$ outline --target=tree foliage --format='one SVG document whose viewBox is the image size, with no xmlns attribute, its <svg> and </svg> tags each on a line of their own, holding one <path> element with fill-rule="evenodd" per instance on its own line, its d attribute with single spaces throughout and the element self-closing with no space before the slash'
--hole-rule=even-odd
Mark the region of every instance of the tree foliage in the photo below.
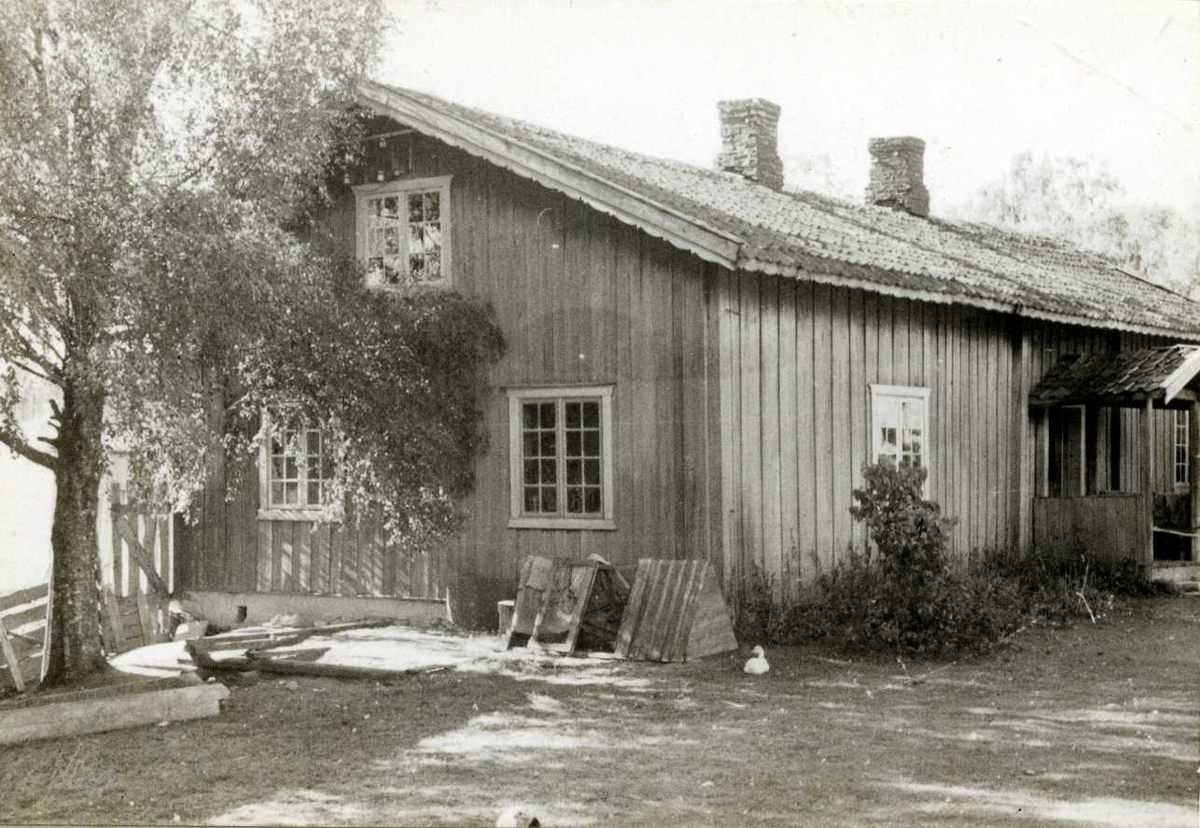
<svg viewBox="0 0 1200 828">
<path fill-rule="evenodd" d="M 1121 183 L 1103 163 L 1069 157 L 1039 156 L 1027 150 L 1015 156 L 1001 177 L 983 186 L 964 208 L 964 216 L 1008 229 L 1054 236 L 1076 244 L 1083 249 L 1106 255 L 1131 272 L 1186 295 L 1200 298 L 1200 227 L 1169 207 L 1134 203 Z"/>
<path fill-rule="evenodd" d="M 335 260 L 320 241 L 320 215 L 338 181 L 330 162 L 358 144 L 359 123 L 347 107 L 356 84 L 373 63 L 386 21 L 376 0 L 13 0 L 0 5 L 0 365 L 0 443 L 56 473 L 54 675 L 67 678 L 100 663 L 95 617 L 95 514 L 104 440 L 120 440 L 134 450 L 137 489 L 182 503 L 200 486 L 215 455 L 253 451 L 260 406 L 286 400 L 333 418 L 346 442 L 347 493 L 361 499 L 369 489 L 387 504 L 392 529 L 424 537 L 453 527 L 453 498 L 469 488 L 470 455 L 482 445 L 473 393 L 502 345 L 487 311 L 452 293 L 384 297 L 364 292 L 351 264 Z M 16 428 L 17 372 L 48 380 L 60 391 L 44 447 Z"/>
</svg>

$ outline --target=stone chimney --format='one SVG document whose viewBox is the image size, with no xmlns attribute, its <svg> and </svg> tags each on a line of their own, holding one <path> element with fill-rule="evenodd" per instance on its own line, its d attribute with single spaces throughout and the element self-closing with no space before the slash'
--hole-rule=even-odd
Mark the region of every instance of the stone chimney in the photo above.
<svg viewBox="0 0 1200 828">
<path fill-rule="evenodd" d="M 905 211 L 916 216 L 925 217 L 929 216 L 929 194 L 923 182 L 923 158 L 925 143 L 918 137 L 899 137 L 874 138 L 869 141 L 868 148 L 871 158 L 870 180 L 866 190 L 867 203 Z"/>
<path fill-rule="evenodd" d="M 735 173 L 779 191 L 783 185 L 782 164 L 777 151 L 777 126 L 781 110 L 779 106 L 765 99 L 754 98 L 719 102 L 722 147 L 716 161 L 719 170 Z"/>
</svg>

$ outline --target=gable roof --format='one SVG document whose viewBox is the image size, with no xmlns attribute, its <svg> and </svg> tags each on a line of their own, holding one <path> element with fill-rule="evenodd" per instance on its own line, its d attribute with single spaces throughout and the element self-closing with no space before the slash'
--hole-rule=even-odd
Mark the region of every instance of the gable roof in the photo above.
<svg viewBox="0 0 1200 828">
<path fill-rule="evenodd" d="M 1176 345 L 1167 347 L 1138 349 L 1116 352 L 1093 352 L 1073 361 L 1063 361 L 1053 366 L 1029 394 L 1030 407 L 1047 407 L 1097 402 L 1104 404 L 1131 405 L 1150 400 L 1161 400 L 1162 405 L 1168 404 L 1200 374 L 1200 346 Z"/>
<path fill-rule="evenodd" d="M 734 174 L 639 154 L 450 102 L 430 95 L 370 81 L 359 85 L 359 102 L 365 107 L 573 197 L 705 259 L 732 269 L 770 273 L 928 301 L 956 303 L 1049 320 L 1200 341 L 1200 304 L 1120 270 L 1113 262 L 1051 239 L 1007 232 L 982 224 L 914 216 L 882 207 L 851 203 L 811 193 L 780 193 Z"/>
</svg>

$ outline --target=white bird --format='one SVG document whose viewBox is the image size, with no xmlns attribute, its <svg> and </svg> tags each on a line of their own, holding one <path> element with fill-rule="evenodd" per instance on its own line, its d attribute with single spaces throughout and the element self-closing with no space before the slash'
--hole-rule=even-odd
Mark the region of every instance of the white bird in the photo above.
<svg viewBox="0 0 1200 828">
<path fill-rule="evenodd" d="M 745 664 L 742 672 L 752 675 L 761 675 L 767 673 L 770 668 L 769 664 L 765 657 L 765 652 L 761 646 L 755 646 L 752 652 L 752 656 Z"/>
<path fill-rule="evenodd" d="M 521 806 L 510 806 L 501 813 L 495 824 L 499 828 L 540 828 L 541 823 L 531 810 Z"/>
</svg>

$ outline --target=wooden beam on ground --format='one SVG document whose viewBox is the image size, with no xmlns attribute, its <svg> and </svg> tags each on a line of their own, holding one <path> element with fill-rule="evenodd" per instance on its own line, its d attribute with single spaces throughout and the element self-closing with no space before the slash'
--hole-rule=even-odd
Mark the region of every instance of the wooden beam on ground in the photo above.
<svg viewBox="0 0 1200 828">
<path fill-rule="evenodd" d="M 155 569 L 153 555 L 145 549 L 139 540 L 136 532 L 125 514 L 118 514 L 114 512 L 114 527 L 128 546 L 132 557 L 145 574 L 149 585 L 156 593 L 165 598 L 170 596 L 170 589 Z"/>
<path fill-rule="evenodd" d="M 285 658 L 271 657 L 256 653 L 250 656 L 249 661 L 252 669 L 277 674 L 360 679 L 396 679 L 429 672 L 433 672 L 456 666 L 459 662 L 402 669 L 395 669 L 313 662 Z"/>
<path fill-rule="evenodd" d="M 0 618 L 0 650 L 7 664 L 15 687 L 18 692 L 22 692 L 26 689 L 20 665 L 3 622 Z"/>
<path fill-rule="evenodd" d="M 53 703 L 34 704 L 0 711 L 0 746 L 35 740 L 57 738 L 155 724 L 162 721 L 180 721 L 215 716 L 220 713 L 220 702 L 229 696 L 229 689 L 218 683 L 187 686 L 171 686 L 150 690 L 133 685 L 126 691 L 98 698 L 85 692 L 77 697 L 74 693 L 61 694 Z"/>
<path fill-rule="evenodd" d="M 396 623 L 391 619 L 381 618 L 302 628 L 273 630 L 259 629 L 204 637 L 196 640 L 196 647 L 205 652 L 244 649 L 260 649 L 265 646 L 285 646 L 316 635 L 331 634 L 356 629 L 390 626 Z"/>
</svg>

